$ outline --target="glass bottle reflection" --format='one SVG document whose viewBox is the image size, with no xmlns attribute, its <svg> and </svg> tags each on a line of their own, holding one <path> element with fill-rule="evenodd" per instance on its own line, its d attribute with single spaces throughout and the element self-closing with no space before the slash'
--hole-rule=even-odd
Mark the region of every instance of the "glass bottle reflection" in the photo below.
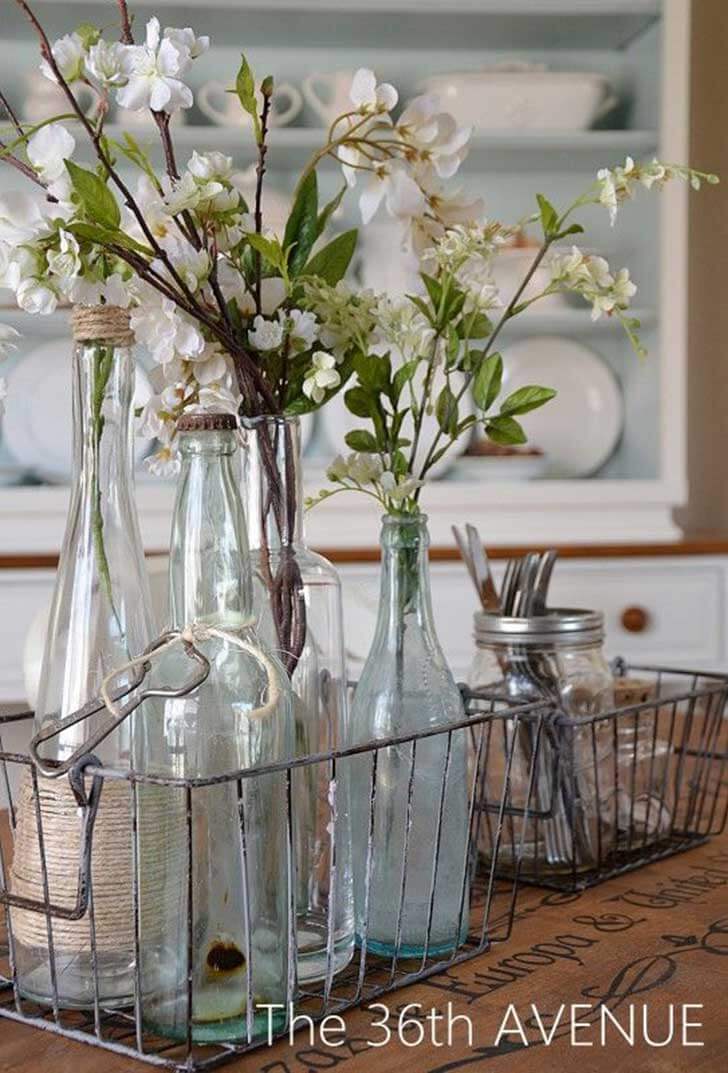
<svg viewBox="0 0 728 1073">
<path fill-rule="evenodd" d="M 241 418 L 243 445 L 242 457 L 243 493 L 256 579 L 255 594 L 262 633 L 290 671 L 293 689 L 297 756 L 304 756 L 336 749 L 346 740 L 348 716 L 343 635 L 341 583 L 334 566 L 306 546 L 303 534 L 303 507 L 299 419 L 294 417 L 264 417 L 253 419 Z M 298 973 L 301 982 L 320 979 L 345 967 L 354 950 L 353 892 L 352 888 L 349 767 L 340 763 L 335 771 L 323 763 L 294 770 Z"/>
<path fill-rule="evenodd" d="M 149 1029 L 184 1040 L 190 1019 L 192 1039 L 196 1042 L 238 1040 L 266 1032 L 268 1015 L 261 1004 L 286 1002 L 289 973 L 289 890 L 285 774 L 272 773 L 183 790 L 139 786 L 142 1016 Z M 283 667 L 262 647 L 253 624 L 250 571 L 244 519 L 237 482 L 237 421 L 229 414 L 190 414 L 178 424 L 182 461 L 172 533 L 170 560 L 170 624 L 179 630 L 191 622 L 221 628 L 227 636 L 211 636 L 197 644 L 210 662 L 209 678 L 189 696 L 144 705 L 134 715 L 134 739 L 138 767 L 146 772 L 204 780 L 292 757 L 294 744 L 290 686 Z M 160 659 L 155 681 L 178 685 L 190 678 L 190 661 L 178 650 Z M 285 1020 L 281 1011 L 274 1016 L 274 1028 Z"/>
</svg>

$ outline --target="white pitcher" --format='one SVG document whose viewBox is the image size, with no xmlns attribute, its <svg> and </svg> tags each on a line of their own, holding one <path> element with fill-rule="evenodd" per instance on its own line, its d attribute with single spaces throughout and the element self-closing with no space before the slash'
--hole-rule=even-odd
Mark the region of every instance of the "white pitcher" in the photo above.
<svg viewBox="0 0 728 1073">
<path fill-rule="evenodd" d="M 301 86 L 303 94 L 307 102 L 327 127 L 340 115 L 350 111 L 353 107 L 350 97 L 350 92 L 354 74 L 354 70 L 340 70 L 335 72 L 313 73 L 303 79 Z"/>
</svg>

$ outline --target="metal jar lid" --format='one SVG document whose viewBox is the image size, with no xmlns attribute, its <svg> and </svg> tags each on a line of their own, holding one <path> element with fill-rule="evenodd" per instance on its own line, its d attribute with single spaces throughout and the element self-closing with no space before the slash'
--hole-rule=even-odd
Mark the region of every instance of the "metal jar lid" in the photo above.
<svg viewBox="0 0 728 1073">
<path fill-rule="evenodd" d="M 476 645 L 481 647 L 510 642 L 524 644 L 600 644 L 604 638 L 604 618 L 603 613 L 585 609 L 550 608 L 546 614 L 528 617 L 511 617 L 483 611 L 474 614 L 474 632 Z"/>
</svg>

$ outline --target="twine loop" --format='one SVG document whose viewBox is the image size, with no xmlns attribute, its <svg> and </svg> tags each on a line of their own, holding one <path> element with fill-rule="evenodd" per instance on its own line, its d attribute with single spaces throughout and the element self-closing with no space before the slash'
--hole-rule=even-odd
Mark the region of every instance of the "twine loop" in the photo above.
<svg viewBox="0 0 728 1073">
<path fill-rule="evenodd" d="M 253 657 L 266 674 L 267 700 L 263 705 L 245 712 L 248 718 L 262 719 L 270 715 L 277 709 L 280 698 L 280 689 L 277 681 L 278 676 L 272 662 L 261 648 L 244 639 L 238 631 L 254 624 L 254 615 L 238 617 L 234 624 L 236 632 L 214 621 L 198 620 L 186 625 L 182 629 L 169 631 L 162 643 L 117 667 L 103 679 L 99 693 L 100 699 L 116 721 L 129 713 L 128 706 L 124 714 L 119 704 L 120 697 L 114 697 L 112 687 L 117 680 L 128 671 L 146 667 L 166 652 L 181 645 L 195 648 L 199 644 L 214 638 L 228 643 Z M 164 690 L 154 690 L 158 696 Z"/>
<path fill-rule="evenodd" d="M 132 346 L 136 340 L 130 326 L 129 310 L 113 305 L 84 306 L 76 305 L 72 309 L 71 319 L 74 341 L 79 342 L 96 342 L 100 341 L 118 346 Z"/>
</svg>

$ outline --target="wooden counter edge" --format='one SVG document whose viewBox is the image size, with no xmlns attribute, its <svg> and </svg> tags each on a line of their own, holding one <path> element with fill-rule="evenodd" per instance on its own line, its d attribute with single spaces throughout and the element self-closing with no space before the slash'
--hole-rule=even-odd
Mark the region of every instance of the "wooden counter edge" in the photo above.
<svg viewBox="0 0 728 1073">
<path fill-rule="evenodd" d="M 560 558 L 565 559 L 654 557 L 709 556 L 728 555 L 728 535 L 694 535 L 675 542 L 657 543 L 564 544 L 556 546 Z M 379 560 L 379 547 L 361 547 L 324 547 L 316 549 L 336 564 L 349 564 L 375 562 Z M 0 555 L 0 570 L 55 569 L 59 557 L 54 554 L 15 554 L 11 555 Z M 543 550 L 548 544 L 505 545 L 488 548 L 489 556 L 495 560 L 503 560 L 533 551 Z M 435 562 L 457 561 L 459 556 L 455 546 L 432 546 L 430 559 Z M 166 554 L 162 549 L 148 552 L 150 556 Z"/>
</svg>

